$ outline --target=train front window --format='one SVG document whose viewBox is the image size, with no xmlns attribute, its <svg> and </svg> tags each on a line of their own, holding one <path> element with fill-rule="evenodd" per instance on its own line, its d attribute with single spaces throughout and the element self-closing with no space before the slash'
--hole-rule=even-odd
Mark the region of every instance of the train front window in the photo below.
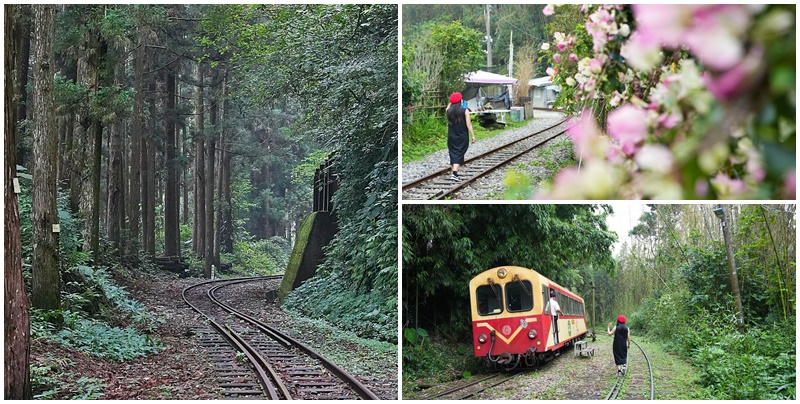
<svg viewBox="0 0 800 404">
<path fill-rule="evenodd" d="M 517 279 L 516 281 L 505 284 L 507 308 L 509 312 L 515 312 L 528 311 L 532 310 L 533 306 L 532 286 L 530 282 L 525 280 L 521 281 Z"/>
<path fill-rule="evenodd" d="M 478 312 L 481 315 L 490 315 L 499 314 L 503 312 L 502 295 L 502 289 L 500 285 L 495 284 L 491 285 L 483 285 L 476 288 L 476 297 Z"/>
</svg>

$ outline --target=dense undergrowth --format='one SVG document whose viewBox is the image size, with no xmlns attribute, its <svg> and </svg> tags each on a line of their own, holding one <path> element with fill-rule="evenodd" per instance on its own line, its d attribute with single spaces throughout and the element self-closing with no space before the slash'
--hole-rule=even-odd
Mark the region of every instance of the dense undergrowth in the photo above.
<svg viewBox="0 0 800 404">
<path fill-rule="evenodd" d="M 410 120 L 404 126 L 402 152 L 402 159 L 404 163 L 420 159 L 433 152 L 447 148 L 447 124 L 445 118 L 434 113 L 424 112 L 415 113 L 414 120 Z M 473 129 L 478 140 L 495 136 L 499 134 L 504 130 L 524 126 L 527 122 L 507 122 L 504 129 L 485 129 L 478 124 L 477 115 L 473 114 L 471 116 Z"/>
<path fill-rule="evenodd" d="M 418 380 L 425 380 L 432 383 L 440 383 L 454 380 L 482 372 L 485 368 L 482 360 L 473 356 L 470 344 L 466 343 L 438 342 L 435 337 L 423 336 L 411 336 L 408 331 L 414 329 L 406 329 L 404 333 L 403 356 L 403 377 L 405 381 Z M 407 385 L 413 389 L 414 385 Z"/>
<path fill-rule="evenodd" d="M 57 310 L 45 310 L 31 309 L 31 338 L 59 344 L 96 357 L 120 362 L 144 356 L 162 349 L 158 341 L 148 336 L 158 325 L 158 321 L 149 315 L 142 304 L 131 297 L 127 291 L 114 280 L 114 275 L 125 277 L 127 270 L 114 256 L 113 251 L 106 249 L 100 253 L 101 262 L 92 264 L 90 252 L 81 251 L 83 240 L 80 231 L 81 223 L 68 211 L 66 196 L 60 193 L 58 201 L 58 210 L 61 230 L 59 241 L 61 286 L 61 308 Z M 81 388 L 60 388 L 55 378 L 56 372 L 50 364 L 31 363 L 33 393 L 38 398 L 56 397 L 61 398 L 99 398 L 100 386 L 96 380 L 87 378 L 80 383 Z M 22 247 L 23 275 L 29 294 L 31 285 L 32 241 L 31 205 L 32 201 L 30 177 L 21 176 L 23 192 L 19 195 Z M 145 263 L 141 270 L 148 270 L 149 266 Z"/>
<path fill-rule="evenodd" d="M 794 337 L 796 328 L 794 319 L 788 322 L 765 319 L 748 325 L 744 333 L 737 330 L 735 313 L 727 307 L 721 306 L 710 310 L 685 305 L 692 298 L 687 291 L 664 295 L 657 299 L 645 299 L 640 309 L 631 315 L 630 324 L 632 329 L 640 330 L 662 342 L 676 353 L 689 360 L 698 371 L 700 382 L 714 399 L 733 400 L 796 399 L 796 341 Z"/>
</svg>

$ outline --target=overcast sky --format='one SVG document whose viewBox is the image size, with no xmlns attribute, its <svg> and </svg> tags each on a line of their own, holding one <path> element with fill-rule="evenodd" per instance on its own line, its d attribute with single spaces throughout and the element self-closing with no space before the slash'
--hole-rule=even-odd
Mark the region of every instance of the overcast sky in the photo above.
<svg viewBox="0 0 800 404">
<path fill-rule="evenodd" d="M 610 230 L 616 232 L 618 236 L 618 242 L 614 244 L 614 255 L 618 254 L 623 242 L 630 244 L 628 233 L 638 222 L 640 217 L 644 211 L 649 209 L 643 202 L 613 201 L 613 202 L 604 203 L 612 206 L 615 214 L 607 216 L 607 224 Z"/>
</svg>

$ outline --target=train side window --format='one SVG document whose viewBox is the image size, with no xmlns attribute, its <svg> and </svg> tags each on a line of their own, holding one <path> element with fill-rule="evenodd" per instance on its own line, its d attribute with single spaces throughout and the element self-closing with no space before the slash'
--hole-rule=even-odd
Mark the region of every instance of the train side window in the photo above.
<svg viewBox="0 0 800 404">
<path fill-rule="evenodd" d="M 545 309 L 549 300 L 549 292 L 548 288 L 544 285 L 542 285 L 543 301 L 542 300 L 544 307 L 543 305 L 543 310 Z M 549 316 L 549 312 L 544 314 L 548 314 Z"/>
<path fill-rule="evenodd" d="M 476 298 L 478 311 L 479 315 L 492 315 L 502 313 L 503 309 L 502 298 L 502 290 L 501 285 L 481 285 L 476 288 Z"/>
<path fill-rule="evenodd" d="M 533 309 L 533 305 L 532 286 L 530 282 L 525 280 L 507 283 L 505 286 L 507 307 L 509 312 L 529 311 Z"/>
</svg>

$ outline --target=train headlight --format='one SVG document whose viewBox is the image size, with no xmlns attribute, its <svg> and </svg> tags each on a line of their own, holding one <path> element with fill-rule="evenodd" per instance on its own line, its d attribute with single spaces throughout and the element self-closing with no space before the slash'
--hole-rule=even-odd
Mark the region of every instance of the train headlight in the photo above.
<svg viewBox="0 0 800 404">
<path fill-rule="evenodd" d="M 485 343 L 487 341 L 487 337 L 485 333 L 484 335 L 483 333 L 479 335 L 478 340 L 481 343 Z"/>
<path fill-rule="evenodd" d="M 531 339 L 535 339 L 537 335 L 537 333 L 535 329 L 532 329 L 528 331 L 528 337 Z"/>
<path fill-rule="evenodd" d="M 504 268 L 500 268 L 499 270 L 498 268 L 497 274 L 498 278 L 503 279 L 507 276 L 507 270 Z"/>
</svg>

